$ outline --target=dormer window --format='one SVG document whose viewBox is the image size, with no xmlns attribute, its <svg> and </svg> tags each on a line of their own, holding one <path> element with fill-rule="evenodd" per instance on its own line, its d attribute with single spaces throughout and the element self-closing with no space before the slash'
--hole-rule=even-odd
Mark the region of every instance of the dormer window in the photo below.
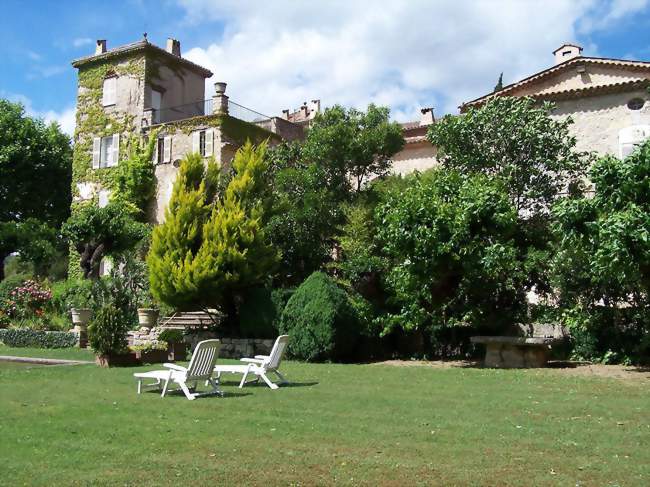
<svg viewBox="0 0 650 487">
<path fill-rule="evenodd" d="M 640 110 L 642 109 L 646 101 L 642 99 L 637 97 L 630 100 L 627 104 L 628 109 L 635 111 Z"/>
<path fill-rule="evenodd" d="M 102 100 L 102 105 L 105 106 L 116 105 L 117 85 L 117 77 L 115 76 L 105 78 L 103 83 Z"/>
</svg>

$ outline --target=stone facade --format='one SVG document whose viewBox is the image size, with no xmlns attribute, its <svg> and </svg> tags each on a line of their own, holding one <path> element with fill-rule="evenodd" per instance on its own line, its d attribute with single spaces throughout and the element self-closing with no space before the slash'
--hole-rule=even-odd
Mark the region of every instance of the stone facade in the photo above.
<svg viewBox="0 0 650 487">
<path fill-rule="evenodd" d="M 188 332 L 183 339 L 189 346 L 192 351 L 200 341 L 217 338 L 220 339 L 222 345 L 220 351 L 219 356 L 223 358 L 239 359 L 245 357 L 253 358 L 256 355 L 269 355 L 274 344 L 274 339 L 231 338 L 226 338 L 220 337 L 218 333 L 210 331 L 198 330 Z M 149 328 L 142 327 L 138 330 L 128 332 L 129 345 L 145 345 L 157 341 L 160 334 L 164 328 L 160 327 Z"/>
</svg>

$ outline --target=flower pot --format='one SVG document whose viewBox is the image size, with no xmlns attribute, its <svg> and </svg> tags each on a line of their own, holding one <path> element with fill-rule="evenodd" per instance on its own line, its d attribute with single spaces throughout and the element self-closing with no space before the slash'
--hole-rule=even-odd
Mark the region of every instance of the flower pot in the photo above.
<svg viewBox="0 0 650 487">
<path fill-rule="evenodd" d="M 92 315 L 92 310 L 88 308 L 72 308 L 71 311 L 72 321 L 74 325 L 81 327 L 85 327 L 88 323 Z"/>
<path fill-rule="evenodd" d="M 135 353 L 125 353 L 121 354 L 116 354 L 96 355 L 95 361 L 97 365 L 101 367 L 130 366 L 139 365 L 140 363 Z"/>
<path fill-rule="evenodd" d="M 134 352 L 137 359 L 142 363 L 147 363 L 151 364 L 156 363 L 163 363 L 167 361 L 168 354 L 167 350 L 144 350 L 140 351 L 136 351 Z"/>
<path fill-rule="evenodd" d="M 138 321 L 140 326 L 144 326 L 150 328 L 152 328 L 156 326 L 159 314 L 159 310 L 151 308 L 137 308 L 138 317 Z"/>
<path fill-rule="evenodd" d="M 168 344 L 168 361 L 182 361 L 186 360 L 187 356 L 187 344 L 183 342 L 173 342 Z"/>
</svg>

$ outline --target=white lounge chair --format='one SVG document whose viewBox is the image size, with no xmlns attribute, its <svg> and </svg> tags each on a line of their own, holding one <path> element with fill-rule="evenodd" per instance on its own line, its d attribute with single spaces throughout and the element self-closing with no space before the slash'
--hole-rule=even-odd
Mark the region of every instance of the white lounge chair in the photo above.
<svg viewBox="0 0 650 487">
<path fill-rule="evenodd" d="M 245 358 L 239 359 L 246 364 L 226 365 L 216 365 L 213 370 L 217 375 L 217 381 L 219 381 L 222 373 L 239 373 L 243 374 L 239 387 L 243 387 L 249 374 L 253 374 L 257 377 L 256 381 L 262 378 L 267 385 L 272 389 L 278 389 L 278 385 L 270 380 L 267 374 L 272 371 L 280 380 L 281 384 L 288 382 L 278 370 L 288 343 L 289 335 L 282 335 L 277 338 L 271 351 L 270 355 L 258 355 L 253 358 Z"/>
<path fill-rule="evenodd" d="M 138 379 L 138 394 L 147 389 L 162 389 L 162 398 L 167 393 L 170 381 L 176 383 L 184 393 L 188 400 L 193 400 L 198 396 L 217 393 L 222 394 L 212 375 L 221 345 L 220 341 L 215 339 L 202 341 L 198 343 L 187 368 L 175 364 L 167 363 L 162 365 L 168 369 L 141 373 L 134 373 L 134 377 Z M 201 394 L 190 391 L 190 383 L 194 390 L 200 380 L 211 386 L 212 390 Z M 145 379 L 152 379 L 156 382 L 149 384 L 142 384 Z"/>
</svg>

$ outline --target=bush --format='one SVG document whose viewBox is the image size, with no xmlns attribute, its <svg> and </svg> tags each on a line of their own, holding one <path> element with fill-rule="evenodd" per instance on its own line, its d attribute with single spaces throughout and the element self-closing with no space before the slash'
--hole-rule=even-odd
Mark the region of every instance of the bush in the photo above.
<svg viewBox="0 0 650 487">
<path fill-rule="evenodd" d="M 71 280 L 56 282 L 52 287 L 52 302 L 54 309 L 60 313 L 68 313 L 71 308 L 92 308 L 95 303 L 95 294 L 93 281 L 86 279 L 80 279 L 76 280 Z"/>
<path fill-rule="evenodd" d="M 358 320 L 345 292 L 337 286 L 333 280 L 321 272 L 315 272 L 304 281 L 289 300 L 282 314 L 280 324 L 280 333 L 291 335 L 288 352 L 294 357 L 309 361 L 340 360 L 350 358 L 359 337 L 359 329 Z"/>
<path fill-rule="evenodd" d="M 176 329 L 165 329 L 159 334 L 158 339 L 159 341 L 167 343 L 167 344 L 183 342 L 184 334 L 182 330 Z"/>
<path fill-rule="evenodd" d="M 109 305 L 101 308 L 94 317 L 88 329 L 88 335 L 89 341 L 92 347 L 98 355 L 104 355 L 119 354 L 127 351 L 127 337 L 128 325 L 122 314 L 116 307 Z"/>
<path fill-rule="evenodd" d="M 0 329 L 0 342 L 7 346 L 14 347 L 60 348 L 65 348 L 74 347 L 78 341 L 75 333 L 54 331 L 39 331 L 22 328 L 14 329 Z"/>
<path fill-rule="evenodd" d="M 274 338 L 278 335 L 279 323 L 282 312 L 294 290 L 286 289 L 279 289 L 273 290 L 258 287 L 250 289 L 244 297 L 239 313 L 240 325 L 239 330 L 242 337 L 247 338 Z"/>
</svg>

